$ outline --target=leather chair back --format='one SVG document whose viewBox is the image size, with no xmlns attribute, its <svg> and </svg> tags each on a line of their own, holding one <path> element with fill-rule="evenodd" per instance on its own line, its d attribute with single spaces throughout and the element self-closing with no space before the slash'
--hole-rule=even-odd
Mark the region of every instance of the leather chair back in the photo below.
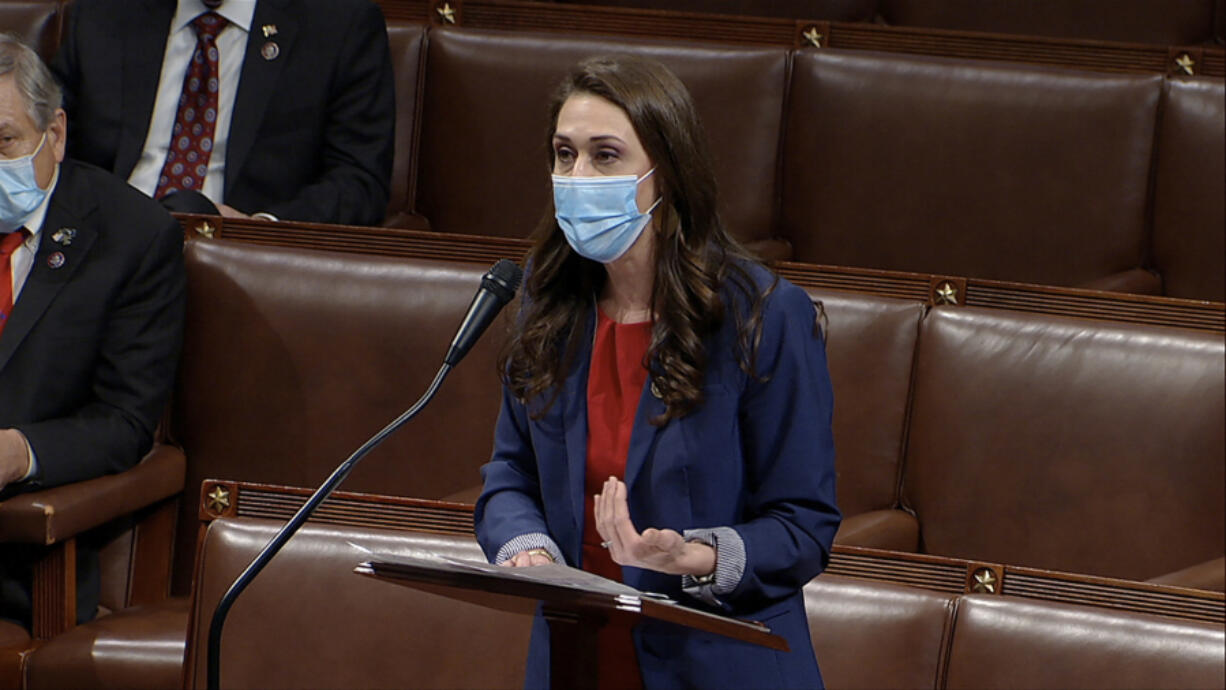
<svg viewBox="0 0 1226 690">
<path fill-rule="evenodd" d="M 918 513 L 924 552 L 1039 568 L 1142 580 L 1220 557 L 1226 533 L 1226 457 L 1224 342 L 1220 335 L 1176 329 L 1093 322 L 984 309 L 935 307 L 925 319 L 920 332 L 904 471 L 903 502 Z"/>
<path fill-rule="evenodd" d="M 823 574 L 804 587 L 806 609 L 813 646 L 827 687 L 872 690 L 882 688 L 937 688 L 944 669 L 944 656 L 952 635 L 957 596 L 885 583 Z"/>
<path fill-rule="evenodd" d="M 822 302 L 827 316 L 826 343 L 828 363 L 836 400 L 834 419 L 838 503 L 845 516 L 897 506 L 910 378 L 919 326 L 925 307 L 922 302 L 879 297 L 829 290 L 808 290 L 811 297 Z"/>
<path fill-rule="evenodd" d="M 389 21 L 387 28 L 393 71 L 396 101 L 395 146 L 389 200 L 385 225 L 396 226 L 402 215 L 411 212 L 413 202 L 416 149 L 417 118 L 419 114 L 421 73 L 426 40 L 426 24 Z"/>
<path fill-rule="evenodd" d="M 14 35 L 38 52 L 44 61 L 49 63 L 54 56 L 60 39 L 61 18 L 60 3 L 53 0 L 20 0 L 0 3 L 0 30 Z"/>
<path fill-rule="evenodd" d="M 965 595 L 959 603 L 954 625 L 957 632 L 950 647 L 945 687 L 950 690 L 999 688 L 1137 690 L 1156 688 L 1222 688 L 1226 682 L 1226 637 L 1220 624 L 1170 620 L 1162 617 L 1049 602 L 985 595 Z"/>
<path fill-rule="evenodd" d="M 188 459 L 187 496 L 195 496 L 202 479 L 222 477 L 293 486 L 318 486 L 350 453 L 416 401 L 433 379 L 487 266 L 266 247 L 223 241 L 193 241 L 186 248 L 189 300 L 183 359 L 175 403 L 175 427 Z M 480 482 L 478 467 L 488 461 L 500 398 L 496 359 L 506 324 L 504 313 L 446 380 L 436 398 L 419 416 L 369 455 L 343 485 L 346 490 L 438 499 Z M 180 519 L 176 579 L 182 590 L 194 556 L 196 516 L 194 501 L 189 501 Z"/>
<path fill-rule="evenodd" d="M 1226 211 L 1226 130 L 1226 91 L 1223 79 L 1170 79 L 1166 83 L 1158 142 L 1153 208 L 1153 236 L 1154 260 L 1163 277 L 1164 292 L 1167 296 L 1220 301 L 1226 299 Z"/>
<path fill-rule="evenodd" d="M 311 523 L 301 529 L 236 602 L 228 616 L 222 649 L 220 686 L 228 688 L 521 688 L 532 617 L 499 611 L 355 574 L 352 569 L 359 563 L 377 558 L 361 549 L 380 555 L 438 555 L 475 560 L 484 560 L 473 538 L 415 532 L 325 526 Z M 241 518 L 212 521 L 203 541 L 188 649 L 188 688 L 206 687 L 208 627 L 214 607 L 226 589 L 274 533 L 281 523 Z"/>
<path fill-rule="evenodd" d="M 1159 75 L 1109 75 L 923 57 L 803 50 L 795 54 L 783 157 L 780 233 L 793 244 L 795 261 L 927 272 L 1056 285 L 1081 285 L 1141 266 L 1147 244 L 1146 209 L 1154 130 L 1162 79 Z"/>
<path fill-rule="evenodd" d="M 676 73 L 691 91 L 712 145 L 726 224 L 741 241 L 764 243 L 771 236 L 779 129 L 785 89 L 788 49 L 781 47 L 747 47 L 674 41 L 650 41 L 586 35 L 438 29 L 431 32 L 426 67 L 418 176 L 417 209 L 437 231 L 526 238 L 550 206 L 550 154 L 547 144 L 549 97 L 572 66 L 586 57 L 614 53 L 633 53 L 657 58 Z M 769 249 L 776 258 L 787 258 L 783 247 Z"/>
</svg>

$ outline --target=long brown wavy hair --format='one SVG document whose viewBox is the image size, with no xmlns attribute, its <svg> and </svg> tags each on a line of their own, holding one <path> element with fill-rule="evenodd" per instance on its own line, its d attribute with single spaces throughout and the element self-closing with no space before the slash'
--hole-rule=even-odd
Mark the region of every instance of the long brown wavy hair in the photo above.
<svg viewBox="0 0 1226 690">
<path fill-rule="evenodd" d="M 702 402 L 707 353 L 705 339 L 720 327 L 727 311 L 720 290 L 732 288 L 746 308 L 732 310 L 737 322 L 740 367 L 753 376 L 756 346 L 761 334 L 762 303 L 774 284 L 763 293 L 745 269 L 753 259 L 726 231 L 717 212 L 717 185 L 704 131 L 688 90 L 673 73 L 657 61 L 637 56 L 601 56 L 580 62 L 557 88 L 550 103 L 547 137 L 551 168 L 554 154 L 552 141 L 561 107 L 574 94 L 593 94 L 614 103 L 625 112 L 656 169 L 654 175 L 662 200 L 656 209 L 655 276 L 651 305 L 654 316 L 652 339 L 644 364 L 667 410 L 652 422 L 658 425 L 687 414 Z M 543 400 L 545 404 L 534 409 L 533 416 L 538 419 L 553 404 L 583 342 L 585 324 L 608 277 L 603 265 L 574 253 L 558 226 L 551 201 L 533 235 L 521 312 L 499 362 L 504 382 L 521 401 Z"/>
</svg>

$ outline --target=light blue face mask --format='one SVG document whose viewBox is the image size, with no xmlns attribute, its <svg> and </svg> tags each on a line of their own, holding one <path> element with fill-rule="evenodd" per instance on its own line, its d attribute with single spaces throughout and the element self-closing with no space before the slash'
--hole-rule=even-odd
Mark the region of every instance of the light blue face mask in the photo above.
<svg viewBox="0 0 1226 690">
<path fill-rule="evenodd" d="M 577 177 L 558 175 L 552 175 L 556 219 L 571 247 L 580 255 L 597 262 L 609 263 L 619 258 L 632 246 L 648 223 L 652 211 L 660 202 L 659 197 L 646 212 L 640 212 L 636 201 L 638 184 L 655 172 L 653 168 L 643 175 Z"/>
<path fill-rule="evenodd" d="M 34 159 L 38 155 L 46 141 L 45 132 L 36 151 L 28 155 L 12 159 L 0 160 L 0 232 L 8 233 L 20 228 L 33 212 L 42 204 L 48 193 L 37 184 Z"/>
</svg>

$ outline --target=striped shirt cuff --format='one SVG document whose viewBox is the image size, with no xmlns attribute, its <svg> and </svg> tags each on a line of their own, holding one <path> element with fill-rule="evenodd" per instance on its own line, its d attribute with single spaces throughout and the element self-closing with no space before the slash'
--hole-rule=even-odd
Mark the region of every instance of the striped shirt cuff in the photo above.
<svg viewBox="0 0 1226 690">
<path fill-rule="evenodd" d="M 495 565 L 501 563 L 524 551 L 532 549 L 545 549 L 553 558 L 556 563 L 565 564 L 565 560 L 559 548 L 550 536 L 544 533 L 527 533 L 513 538 L 504 544 L 499 550 L 494 561 Z"/>
<path fill-rule="evenodd" d="M 713 606 L 724 607 L 723 602 L 717 597 L 733 592 L 741 580 L 746 566 L 744 542 L 738 533 L 731 527 L 716 527 L 699 529 L 685 530 L 683 535 L 685 539 L 710 544 L 716 551 L 716 561 L 715 578 L 709 585 L 699 585 L 693 576 L 682 575 L 682 588 L 685 593 Z"/>
</svg>

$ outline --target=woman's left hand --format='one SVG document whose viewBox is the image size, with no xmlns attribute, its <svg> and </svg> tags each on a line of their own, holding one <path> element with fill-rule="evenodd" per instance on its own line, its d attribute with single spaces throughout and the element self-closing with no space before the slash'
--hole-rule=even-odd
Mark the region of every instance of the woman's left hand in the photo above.
<svg viewBox="0 0 1226 690">
<path fill-rule="evenodd" d="M 701 576 L 711 573 L 716 566 L 716 553 L 712 547 L 698 542 L 687 542 L 676 530 L 648 528 L 640 534 L 630 520 L 626 484 L 613 477 L 609 477 L 595 498 L 595 524 L 610 553 L 612 560 L 620 565 L 632 566 L 671 574 Z"/>
</svg>

